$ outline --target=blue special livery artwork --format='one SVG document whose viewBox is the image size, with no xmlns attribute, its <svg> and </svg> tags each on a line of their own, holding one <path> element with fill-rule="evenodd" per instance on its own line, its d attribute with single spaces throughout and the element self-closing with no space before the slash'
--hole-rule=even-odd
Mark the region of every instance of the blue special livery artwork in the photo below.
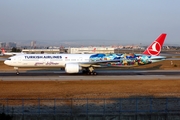
<svg viewBox="0 0 180 120">
<path fill-rule="evenodd" d="M 95 55 L 91 55 L 90 58 L 91 61 L 101 61 L 112 60 L 116 60 L 119 62 L 114 62 L 111 64 L 116 65 L 140 65 L 147 64 L 151 63 L 151 59 L 150 61 L 151 56 L 142 55 L 134 54 L 93 54 Z"/>
</svg>

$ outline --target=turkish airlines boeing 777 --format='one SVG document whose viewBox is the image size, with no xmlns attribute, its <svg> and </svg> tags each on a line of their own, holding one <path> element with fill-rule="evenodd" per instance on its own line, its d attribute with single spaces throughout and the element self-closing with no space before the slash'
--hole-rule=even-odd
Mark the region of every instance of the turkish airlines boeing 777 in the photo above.
<svg viewBox="0 0 180 120">
<path fill-rule="evenodd" d="M 24 54 L 16 56 L 9 57 L 4 63 L 9 66 L 13 66 L 17 71 L 17 75 L 18 73 L 19 75 L 18 68 L 25 67 L 48 68 L 46 67 L 57 68 L 65 68 L 65 72 L 68 73 L 78 73 L 82 71 L 87 73 L 88 74 L 94 75 L 98 74 L 94 71 L 94 68 L 98 67 L 102 67 L 102 64 L 107 63 L 116 63 L 119 67 L 123 67 L 128 66 L 128 65 L 133 66 L 135 63 L 140 65 L 143 64 L 148 64 L 164 60 L 166 58 L 163 56 L 158 56 L 160 52 L 166 36 L 166 34 L 161 34 L 144 52 L 143 54 L 136 54 L 128 56 L 129 55 L 123 54 L 73 54 Z M 108 67 L 109 65 L 105 66 Z"/>
</svg>

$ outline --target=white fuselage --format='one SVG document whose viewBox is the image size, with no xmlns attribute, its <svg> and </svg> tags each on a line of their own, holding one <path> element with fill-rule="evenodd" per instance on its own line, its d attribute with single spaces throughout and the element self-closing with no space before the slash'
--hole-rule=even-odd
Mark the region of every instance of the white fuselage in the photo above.
<svg viewBox="0 0 180 120">
<path fill-rule="evenodd" d="M 24 55 L 20 55 L 11 57 L 3 62 L 7 65 L 17 67 L 60 67 L 65 67 L 66 64 L 69 63 L 89 62 L 90 60 L 90 56 L 93 54 L 22 54 Z"/>
<path fill-rule="evenodd" d="M 21 54 L 23 55 L 19 55 L 13 56 L 4 61 L 5 64 L 11 66 L 12 66 L 16 69 L 23 67 L 27 67 L 46 68 L 50 67 L 53 68 L 65 68 L 65 72 L 68 73 L 78 73 L 81 71 L 85 70 L 85 71 L 90 73 L 91 74 L 96 74 L 94 71 L 93 67 L 101 67 L 100 64 L 103 63 L 114 62 L 118 62 L 123 61 L 123 57 L 119 57 L 119 59 L 117 59 L 117 55 L 113 54 L 106 55 L 104 54 Z M 148 63 L 161 61 L 165 58 L 164 57 L 158 56 L 142 56 L 141 55 L 142 59 L 141 61 L 145 64 L 149 64 Z M 135 58 L 131 58 L 133 59 L 129 59 L 131 63 Z"/>
</svg>

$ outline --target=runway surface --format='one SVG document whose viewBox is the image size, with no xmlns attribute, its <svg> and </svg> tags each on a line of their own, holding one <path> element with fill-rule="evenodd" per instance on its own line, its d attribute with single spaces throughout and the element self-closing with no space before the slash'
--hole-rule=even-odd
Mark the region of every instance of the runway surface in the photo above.
<svg viewBox="0 0 180 120">
<path fill-rule="evenodd" d="M 20 71 L 20 75 L 16 75 L 15 71 L 0 71 L 0 80 L 3 81 L 45 81 L 64 81 L 71 80 L 69 81 L 78 80 L 180 80 L 180 70 L 99 70 L 97 71 L 98 75 L 94 76 L 95 75 L 86 75 L 81 73 L 77 74 L 68 74 L 61 70 L 62 71 L 52 70 L 48 71 L 44 70 L 38 71 L 40 70 L 31 70 L 27 71 Z"/>
</svg>

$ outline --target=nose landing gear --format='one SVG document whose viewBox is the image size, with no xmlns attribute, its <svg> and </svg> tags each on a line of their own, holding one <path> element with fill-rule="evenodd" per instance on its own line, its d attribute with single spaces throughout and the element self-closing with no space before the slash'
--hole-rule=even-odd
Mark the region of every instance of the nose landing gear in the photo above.
<svg viewBox="0 0 180 120">
<path fill-rule="evenodd" d="M 20 74 L 18 70 L 18 67 L 14 67 L 14 68 L 16 71 L 16 75 L 19 75 Z"/>
</svg>

